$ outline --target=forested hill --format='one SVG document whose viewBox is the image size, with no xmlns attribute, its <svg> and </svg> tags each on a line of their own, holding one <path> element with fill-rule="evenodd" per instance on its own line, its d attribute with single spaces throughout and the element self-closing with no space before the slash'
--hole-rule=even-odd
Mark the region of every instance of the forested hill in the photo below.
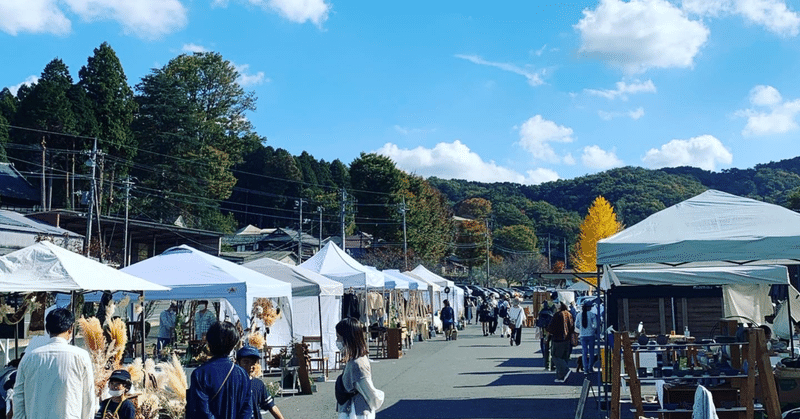
<svg viewBox="0 0 800 419">
<path fill-rule="evenodd" d="M 599 194 L 605 197 L 614 207 L 621 221 L 628 226 L 635 224 L 653 213 L 696 195 L 708 189 L 715 189 L 734 194 L 790 207 L 790 195 L 800 191 L 800 157 L 759 165 L 750 169 L 728 169 L 717 173 L 692 167 L 668 168 L 653 170 L 636 167 L 617 168 L 599 173 L 566 180 L 560 180 L 531 186 L 509 183 L 486 183 L 430 178 L 429 182 L 440 190 L 451 202 L 456 203 L 468 198 L 478 197 L 490 200 L 495 207 L 509 202 L 527 213 L 526 209 L 537 206 L 537 202 L 544 201 L 562 212 L 577 212 L 582 218 L 591 203 Z M 537 218 L 528 213 L 533 220 Z"/>
</svg>

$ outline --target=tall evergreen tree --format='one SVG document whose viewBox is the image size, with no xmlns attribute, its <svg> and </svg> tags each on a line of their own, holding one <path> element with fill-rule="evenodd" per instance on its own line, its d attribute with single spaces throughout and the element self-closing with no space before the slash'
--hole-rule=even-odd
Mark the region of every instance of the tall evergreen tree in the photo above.
<svg viewBox="0 0 800 419">
<path fill-rule="evenodd" d="M 372 153 L 363 153 L 351 163 L 349 171 L 353 193 L 357 200 L 356 224 L 361 231 L 374 235 L 378 239 L 395 242 L 402 236 L 401 227 L 397 210 L 402 186 L 402 173 L 390 158 Z"/>
<path fill-rule="evenodd" d="M 449 244 L 452 240 L 454 234 L 453 229 L 452 212 L 444 196 L 420 176 L 404 175 L 404 194 L 406 201 L 406 216 L 408 248 L 429 267 L 435 267 L 446 255 L 450 248 Z"/>
</svg>

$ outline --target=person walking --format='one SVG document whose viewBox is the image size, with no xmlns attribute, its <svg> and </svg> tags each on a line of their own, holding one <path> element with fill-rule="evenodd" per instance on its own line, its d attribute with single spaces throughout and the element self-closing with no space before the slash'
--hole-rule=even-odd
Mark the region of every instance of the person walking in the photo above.
<svg viewBox="0 0 800 419">
<path fill-rule="evenodd" d="M 254 372 L 259 370 L 256 367 L 261 358 L 260 354 L 256 348 L 248 345 L 239 349 L 236 356 L 238 365 L 250 376 L 251 392 L 251 402 L 253 414 L 252 419 L 262 419 L 261 410 L 268 411 L 274 419 L 285 419 L 276 405 L 275 405 L 273 396 L 268 392 L 266 386 L 260 377 L 254 376 Z"/>
<path fill-rule="evenodd" d="M 478 310 L 478 320 L 481 322 L 483 335 L 488 337 L 489 333 L 489 323 L 491 319 L 491 309 L 488 300 L 482 301 Z"/>
<path fill-rule="evenodd" d="M 210 419 L 215 418 L 238 419 L 253 419 L 253 412 L 251 402 L 251 383 L 248 374 L 231 360 L 229 356 L 239 340 L 239 334 L 232 323 L 216 321 L 210 326 L 206 334 L 207 345 L 212 358 L 191 373 L 190 387 L 187 392 L 186 417 L 194 419 Z"/>
<path fill-rule="evenodd" d="M 335 387 L 335 393 L 337 401 L 338 419 L 375 419 L 375 412 L 383 404 L 385 395 L 383 391 L 376 389 L 372 381 L 371 366 L 368 357 L 368 352 L 361 322 L 354 318 L 347 318 L 340 321 L 335 327 L 337 335 L 337 345 L 346 363 L 343 372 L 337 379 Z"/>
<path fill-rule="evenodd" d="M 558 293 L 553 291 L 550 295 L 550 301 L 544 300 L 537 316 L 536 325 L 541 330 L 540 345 L 543 356 L 544 366 L 544 370 L 553 370 L 554 368 L 552 361 L 550 347 L 551 349 L 552 338 L 547 329 L 556 311 L 557 307 L 556 303 L 558 299 Z"/>
<path fill-rule="evenodd" d="M 496 293 L 491 296 L 489 303 L 489 334 L 494 335 L 496 331 L 498 321 L 499 311 L 497 299 L 498 295 Z"/>
<path fill-rule="evenodd" d="M 510 339 L 510 344 L 512 347 L 515 343 L 518 347 L 521 342 L 522 327 L 524 322 L 525 316 L 524 310 L 521 306 L 522 299 L 516 296 L 511 303 L 511 307 L 508 314 L 508 317 L 510 321 L 510 331 L 509 335 Z"/>
<path fill-rule="evenodd" d="M 554 316 L 548 327 L 548 332 L 552 335 L 551 357 L 556 369 L 556 382 L 565 382 L 570 372 L 568 365 L 572 347 L 570 336 L 574 331 L 575 326 L 574 321 L 566 304 L 560 303 L 560 309 Z"/>
<path fill-rule="evenodd" d="M 471 321 L 473 317 L 473 312 L 475 309 L 475 304 L 473 300 L 473 298 L 469 297 L 466 298 L 465 311 L 465 315 L 467 322 L 467 324 L 471 324 Z"/>
<path fill-rule="evenodd" d="M 594 354 L 597 328 L 597 318 L 595 314 L 592 310 L 593 305 L 591 300 L 586 300 L 583 304 L 582 311 L 577 320 L 577 324 L 580 334 L 580 341 L 582 352 L 582 362 L 585 373 L 589 374 L 594 372 L 595 352 Z"/>
<path fill-rule="evenodd" d="M 445 299 L 443 302 L 444 306 L 440 312 L 440 319 L 442 322 L 442 328 L 445 335 L 447 341 L 451 340 L 452 332 L 455 326 L 455 316 L 453 308 L 450 305 L 449 300 Z"/>
<path fill-rule="evenodd" d="M 500 337 L 510 336 L 510 326 L 506 324 L 506 318 L 508 317 L 509 313 L 508 313 L 510 306 L 507 300 L 507 297 L 503 297 L 498 304 L 498 319 L 500 323 L 501 331 Z"/>
<path fill-rule="evenodd" d="M 19 365 L 13 397 L 13 418 L 18 419 L 46 419 L 50 418 L 89 419 L 94 417 L 96 406 L 94 375 L 90 356 L 87 351 L 69 344 L 73 334 L 74 315 L 68 310 L 60 307 L 51 311 L 45 318 L 45 328 L 51 339 L 44 344 L 26 353 Z"/>
</svg>

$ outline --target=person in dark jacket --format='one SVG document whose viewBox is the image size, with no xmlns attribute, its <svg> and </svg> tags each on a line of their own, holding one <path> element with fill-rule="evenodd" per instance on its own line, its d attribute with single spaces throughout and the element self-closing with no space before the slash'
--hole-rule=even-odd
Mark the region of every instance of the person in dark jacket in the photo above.
<svg viewBox="0 0 800 419">
<path fill-rule="evenodd" d="M 231 352 L 239 340 L 239 334 L 232 323 L 217 321 L 211 325 L 206 334 L 207 345 L 213 357 L 192 373 L 190 385 L 187 394 L 186 417 L 194 419 L 210 419 L 215 418 L 238 419 L 253 419 L 253 413 L 251 399 L 251 383 L 248 373 L 229 358 Z"/>
<path fill-rule="evenodd" d="M 440 313 L 440 319 L 442 322 L 442 327 L 447 341 L 451 340 L 452 331 L 455 326 L 455 316 L 453 308 L 450 305 L 449 300 L 445 299 L 443 302 L 444 306 Z"/>
<path fill-rule="evenodd" d="M 251 377 L 251 399 L 253 414 L 253 419 L 262 419 L 261 410 L 267 411 L 272 415 L 274 419 L 285 419 L 276 405 L 275 405 L 273 396 L 268 392 L 266 386 L 260 377 L 253 376 L 253 371 L 257 370 L 256 366 L 261 358 L 260 354 L 256 348 L 252 346 L 243 346 L 237 353 L 237 362 Z"/>
<path fill-rule="evenodd" d="M 570 334 L 574 332 L 575 327 L 573 318 L 569 311 L 567 305 L 562 302 L 560 305 L 560 309 L 554 316 L 547 329 L 550 334 L 552 339 L 551 352 L 551 358 L 556 367 L 556 382 L 565 382 L 570 372 L 568 362 L 570 357 L 572 348 L 570 338 Z"/>
</svg>

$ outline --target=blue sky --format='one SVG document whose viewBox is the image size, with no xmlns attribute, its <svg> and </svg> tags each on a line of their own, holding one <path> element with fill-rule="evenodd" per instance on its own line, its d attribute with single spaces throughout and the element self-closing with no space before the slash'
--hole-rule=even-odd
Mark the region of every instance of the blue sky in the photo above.
<svg viewBox="0 0 800 419">
<path fill-rule="evenodd" d="M 257 94 L 257 110 L 249 115 L 258 133 L 267 138 L 267 144 L 298 155 L 304 150 L 321 160 L 350 162 L 363 151 L 388 155 L 402 170 L 420 175 L 493 182 L 508 181 L 529 184 L 584 175 L 624 165 L 652 168 L 689 165 L 716 171 L 733 167 L 743 168 L 800 155 L 800 0 L 611 0 L 557 3 L 535 1 L 387 2 L 305 0 L 1 0 L 0 5 L 0 85 L 15 88 L 36 78 L 48 62 L 58 56 L 69 66 L 74 78 L 95 47 L 107 40 L 119 56 L 131 85 L 182 52 L 217 51 L 239 68 L 241 85 Z"/>
</svg>

